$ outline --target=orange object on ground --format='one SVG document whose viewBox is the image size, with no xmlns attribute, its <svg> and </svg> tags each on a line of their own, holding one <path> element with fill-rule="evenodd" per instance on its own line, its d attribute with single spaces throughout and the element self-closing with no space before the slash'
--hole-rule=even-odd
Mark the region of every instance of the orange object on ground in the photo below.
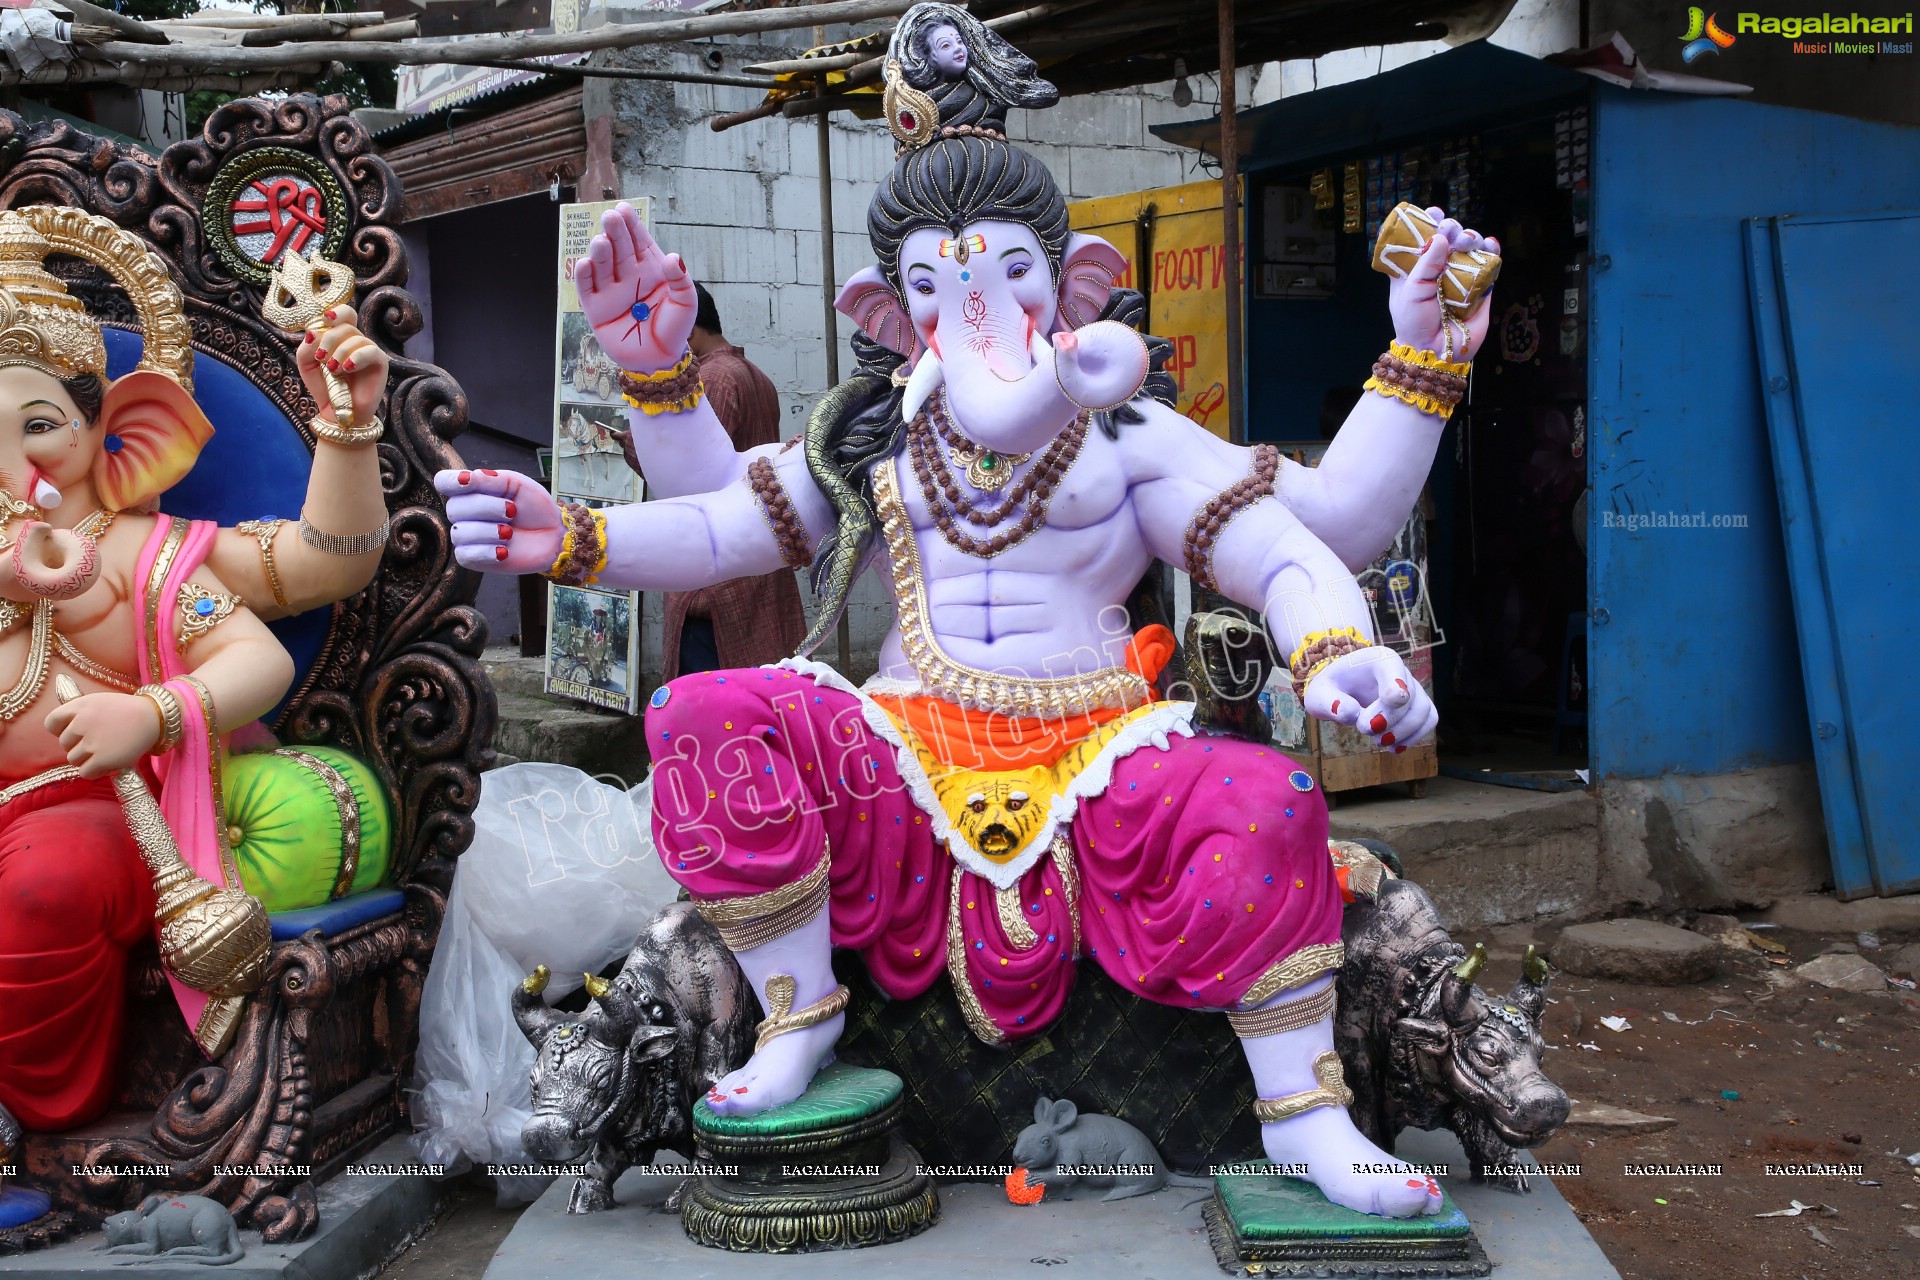
<svg viewBox="0 0 1920 1280">
<path fill-rule="evenodd" d="M 1045 1194 L 1045 1185 L 1029 1185 L 1027 1181 L 1027 1170 L 1017 1166 L 1005 1179 L 1006 1194 L 1010 1202 L 1016 1205 L 1031 1205 L 1039 1202 Z"/>
</svg>

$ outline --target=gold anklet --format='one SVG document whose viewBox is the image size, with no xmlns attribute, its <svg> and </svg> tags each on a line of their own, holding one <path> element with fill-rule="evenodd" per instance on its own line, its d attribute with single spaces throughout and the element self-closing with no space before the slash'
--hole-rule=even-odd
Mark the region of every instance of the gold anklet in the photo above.
<svg viewBox="0 0 1920 1280">
<path fill-rule="evenodd" d="M 1314 1073 L 1321 1087 L 1273 1099 L 1257 1099 L 1252 1106 L 1256 1119 L 1263 1124 L 1283 1122 L 1314 1109 L 1330 1106 L 1345 1107 L 1353 1102 L 1354 1094 L 1345 1084 L 1340 1059 L 1335 1052 L 1328 1050 L 1318 1054 L 1313 1063 Z"/>
<path fill-rule="evenodd" d="M 766 994 L 771 1015 L 757 1026 L 754 1052 L 758 1053 L 772 1040 L 781 1035 L 805 1029 L 828 1020 L 842 1012 L 850 1000 L 850 990 L 844 985 L 839 985 L 826 997 L 797 1011 L 792 1008 L 798 986 L 794 978 L 785 974 L 774 974 L 768 978 Z"/>
<path fill-rule="evenodd" d="M 1336 1005 L 1336 986 L 1330 982 L 1322 991 L 1303 998 L 1254 1010 L 1227 1012 L 1229 1022 L 1238 1038 L 1248 1039 L 1299 1030 L 1331 1017 Z"/>
</svg>

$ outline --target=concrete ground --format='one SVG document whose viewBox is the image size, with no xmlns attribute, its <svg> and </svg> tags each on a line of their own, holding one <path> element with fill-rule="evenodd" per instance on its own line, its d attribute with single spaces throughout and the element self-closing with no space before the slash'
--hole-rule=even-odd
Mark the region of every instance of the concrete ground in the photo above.
<svg viewBox="0 0 1920 1280">
<path fill-rule="evenodd" d="M 942 1222 L 912 1240 L 875 1249 L 774 1258 L 708 1250 L 688 1242 L 675 1219 L 653 1209 L 673 1187 L 672 1180 L 633 1172 L 616 1189 L 622 1204 L 602 1214 L 571 1218 L 564 1212 L 567 1187 L 558 1184 L 526 1212 L 498 1250 L 485 1280 L 628 1280 L 632 1275 L 789 1280 L 940 1276 L 950 1280 L 1003 1280 L 1036 1265 L 1103 1277 L 1172 1280 L 1219 1276 L 1193 1190 L 1175 1188 L 1111 1205 L 1089 1197 L 1015 1209 L 997 1185 L 974 1183 L 942 1187 Z M 1620 1280 L 1552 1183 L 1536 1178 L 1534 1194 L 1524 1197 L 1469 1183 L 1459 1146 L 1450 1134 L 1405 1134 L 1396 1153 L 1412 1162 L 1446 1164 L 1457 1174 L 1446 1182 L 1496 1266 L 1496 1280 Z"/>
</svg>

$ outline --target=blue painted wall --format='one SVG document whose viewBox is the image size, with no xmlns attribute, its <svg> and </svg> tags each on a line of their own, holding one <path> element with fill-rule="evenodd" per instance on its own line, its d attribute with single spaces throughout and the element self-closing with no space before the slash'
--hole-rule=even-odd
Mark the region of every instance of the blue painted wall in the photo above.
<svg viewBox="0 0 1920 1280">
<path fill-rule="evenodd" d="M 1590 446 L 1591 752 L 1596 776 L 1626 778 L 1711 773 L 1809 759 L 1811 748 L 1748 302 L 1741 220 L 1762 215 L 1864 212 L 1920 205 L 1920 130 L 1732 100 L 1622 91 L 1597 87 L 1593 125 L 1594 187 L 1589 362 Z M 1624 529 L 1608 516 L 1663 513 L 1746 517 L 1746 528 Z M 1833 263 L 1834 272 L 1912 271 L 1910 247 L 1889 244 L 1883 261 Z M 1860 377 L 1888 375 L 1863 366 Z"/>
</svg>

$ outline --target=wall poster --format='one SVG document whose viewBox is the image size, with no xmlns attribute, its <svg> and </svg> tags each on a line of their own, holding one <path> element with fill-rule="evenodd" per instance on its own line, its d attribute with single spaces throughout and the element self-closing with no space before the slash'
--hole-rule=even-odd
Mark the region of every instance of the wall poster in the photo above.
<svg viewBox="0 0 1920 1280">
<path fill-rule="evenodd" d="M 592 335 L 572 280 L 572 267 L 599 231 L 601 216 L 619 201 L 598 201 L 562 206 L 557 284 L 559 303 L 555 334 L 553 435 L 551 487 L 556 497 L 596 508 L 641 501 L 645 485 L 627 465 L 614 433 L 627 427 L 617 381 L 619 372 Z M 551 694 L 633 714 L 638 711 L 641 686 L 639 651 L 641 610 L 640 593 L 550 585 L 545 688 Z M 649 201 L 644 197 L 631 200 L 643 223 L 649 221 Z"/>
</svg>

